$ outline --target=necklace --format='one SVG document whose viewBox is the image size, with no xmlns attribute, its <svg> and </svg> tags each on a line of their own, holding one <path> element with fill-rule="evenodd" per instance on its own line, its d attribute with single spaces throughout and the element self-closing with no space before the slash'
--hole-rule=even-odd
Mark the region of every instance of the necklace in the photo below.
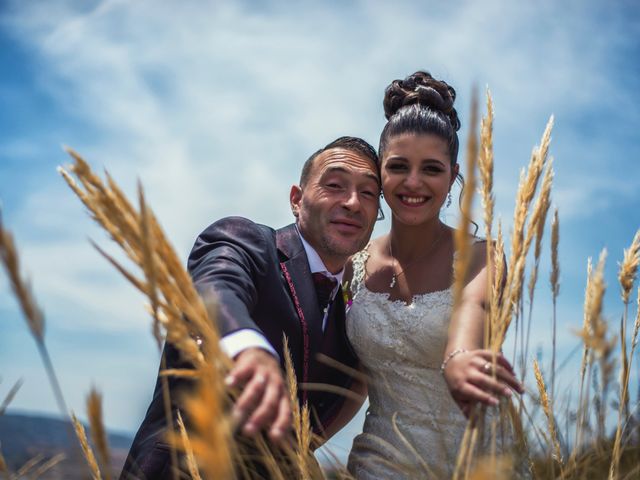
<svg viewBox="0 0 640 480">
<path fill-rule="evenodd" d="M 424 254 L 413 260 L 409 262 L 397 273 L 395 273 L 396 267 L 396 259 L 393 255 L 391 242 L 391 238 L 389 238 L 389 254 L 392 259 L 392 272 L 393 270 L 391 281 L 389 285 L 390 288 L 394 288 L 397 282 L 397 280 L 406 270 L 417 262 L 427 257 L 433 250 L 438 243 L 442 236 L 444 229 L 441 229 L 440 233 L 429 247 Z"/>
</svg>

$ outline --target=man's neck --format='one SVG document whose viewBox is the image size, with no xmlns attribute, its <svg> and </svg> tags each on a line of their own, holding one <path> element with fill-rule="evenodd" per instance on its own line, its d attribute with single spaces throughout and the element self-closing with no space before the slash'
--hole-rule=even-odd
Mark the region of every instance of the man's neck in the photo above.
<svg viewBox="0 0 640 480">
<path fill-rule="evenodd" d="M 341 281 L 344 270 L 344 263 L 340 264 L 339 268 L 331 268 L 320 255 L 314 247 L 304 237 L 300 231 L 296 226 L 299 235 L 308 258 L 310 268 L 312 273 L 319 272 L 328 272 L 339 279 Z"/>
</svg>

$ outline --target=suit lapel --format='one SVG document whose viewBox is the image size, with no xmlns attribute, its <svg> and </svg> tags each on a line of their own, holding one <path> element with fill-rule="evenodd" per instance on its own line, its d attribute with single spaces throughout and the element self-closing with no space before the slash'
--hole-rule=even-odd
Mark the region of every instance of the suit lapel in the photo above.
<svg viewBox="0 0 640 480">
<path fill-rule="evenodd" d="M 283 256 L 281 263 L 281 268 L 289 287 L 292 298 L 295 303 L 303 334 L 305 353 L 305 365 L 304 369 L 308 371 L 308 362 L 315 358 L 322 335 L 322 318 L 320 314 L 315 288 L 311 274 L 308 260 L 295 225 L 293 224 L 276 231 L 276 246 Z"/>
</svg>

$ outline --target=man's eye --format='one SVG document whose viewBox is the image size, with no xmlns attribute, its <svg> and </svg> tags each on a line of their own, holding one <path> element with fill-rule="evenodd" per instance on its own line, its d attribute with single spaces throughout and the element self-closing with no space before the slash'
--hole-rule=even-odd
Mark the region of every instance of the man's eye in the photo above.
<svg viewBox="0 0 640 480">
<path fill-rule="evenodd" d="M 362 194 L 368 197 L 373 197 L 371 198 L 377 197 L 377 192 L 370 190 L 365 190 L 361 192 Z"/>
<path fill-rule="evenodd" d="M 330 182 L 326 184 L 326 188 L 327 187 L 331 189 L 338 189 L 342 188 L 341 184 L 334 182 Z"/>
</svg>

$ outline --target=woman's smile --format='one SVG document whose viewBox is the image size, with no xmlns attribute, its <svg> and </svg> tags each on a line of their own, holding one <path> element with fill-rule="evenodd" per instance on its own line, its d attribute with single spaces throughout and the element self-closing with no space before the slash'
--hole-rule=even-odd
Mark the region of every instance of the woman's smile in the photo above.
<svg viewBox="0 0 640 480">
<path fill-rule="evenodd" d="M 421 206 L 428 202 L 431 197 L 424 196 L 408 195 L 399 194 L 398 197 L 404 206 L 415 207 Z"/>
</svg>

